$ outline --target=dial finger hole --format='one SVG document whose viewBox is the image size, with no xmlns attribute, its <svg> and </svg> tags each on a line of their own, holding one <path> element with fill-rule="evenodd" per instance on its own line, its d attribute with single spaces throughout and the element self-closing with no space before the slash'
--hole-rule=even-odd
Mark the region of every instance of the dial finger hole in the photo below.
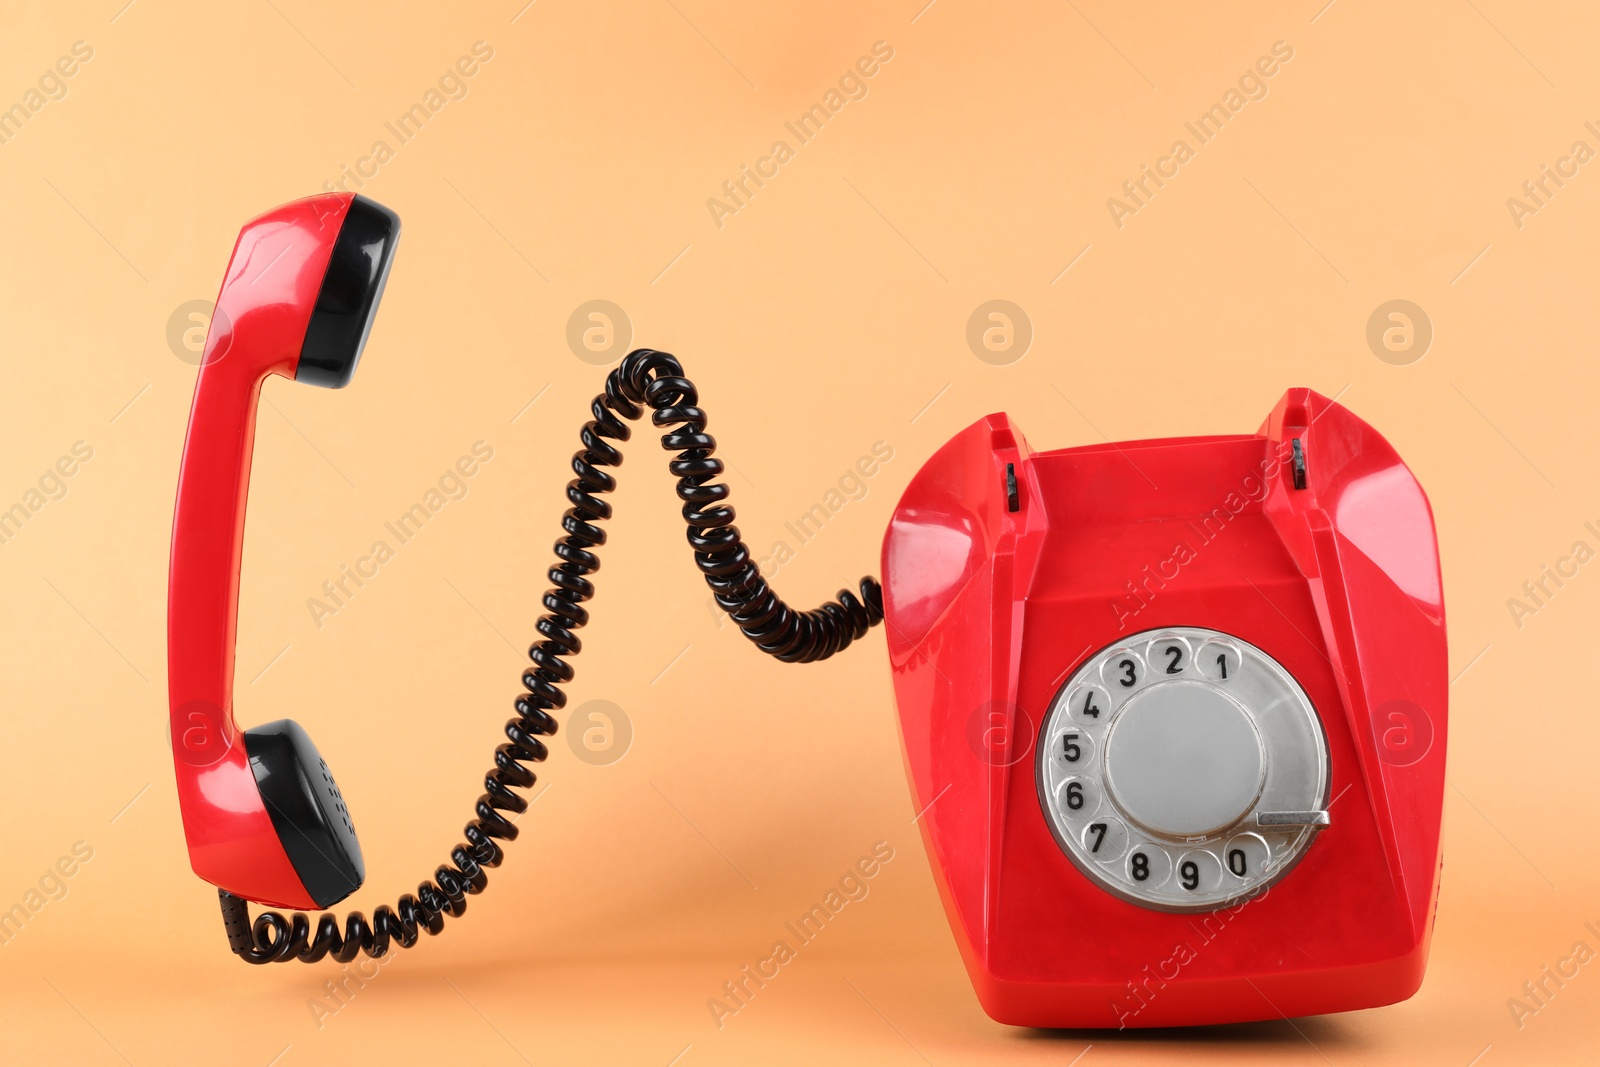
<svg viewBox="0 0 1600 1067">
<path fill-rule="evenodd" d="M 1080 838 L 1083 848 L 1093 860 L 1102 863 L 1112 863 L 1121 858 L 1127 846 L 1128 834 L 1125 826 L 1119 819 L 1109 818 L 1097 818 L 1085 827 Z"/>
<path fill-rule="evenodd" d="M 1210 639 L 1202 644 L 1195 654 L 1195 665 L 1202 676 L 1210 680 L 1225 683 L 1236 680 L 1243 666 L 1241 650 L 1232 642 L 1216 639 Z"/>
<path fill-rule="evenodd" d="M 1164 635 L 1152 641 L 1146 648 L 1146 662 L 1152 680 L 1172 679 L 1194 674 L 1191 649 L 1187 641 L 1177 635 Z"/>
<path fill-rule="evenodd" d="M 1115 651 L 1108 656 L 1101 669 L 1102 682 L 1108 690 L 1114 693 L 1126 692 L 1138 686 L 1145 678 L 1145 665 L 1138 653 L 1130 648 L 1123 648 Z"/>
<path fill-rule="evenodd" d="M 1124 870 L 1127 878 L 1143 891 L 1153 890 L 1165 884 L 1172 872 L 1172 862 L 1170 856 L 1161 847 L 1145 842 L 1136 845 L 1129 854 Z"/>
<path fill-rule="evenodd" d="M 1068 729 L 1059 734 L 1053 745 L 1052 757 L 1063 769 L 1076 772 L 1091 767 L 1095 743 L 1085 731 L 1078 729 Z"/>
<path fill-rule="evenodd" d="M 1103 725 L 1108 717 L 1110 702 L 1103 688 L 1096 686 L 1082 686 L 1069 696 L 1068 705 L 1071 719 L 1077 724 L 1088 727 Z"/>
<path fill-rule="evenodd" d="M 1260 835 L 1243 832 L 1228 841 L 1223 853 L 1224 865 L 1230 877 L 1240 880 L 1253 880 L 1268 873 L 1271 856 L 1267 843 Z"/>
<path fill-rule="evenodd" d="M 1192 850 L 1181 855 L 1176 864 L 1177 885 L 1187 893 L 1202 895 L 1214 892 L 1222 881 L 1222 864 L 1217 856 L 1206 850 Z"/>
<path fill-rule="evenodd" d="M 1093 815 L 1099 809 L 1101 798 L 1101 787 L 1092 779 L 1074 776 L 1061 784 L 1056 795 L 1058 809 L 1071 819 L 1087 818 Z"/>
</svg>

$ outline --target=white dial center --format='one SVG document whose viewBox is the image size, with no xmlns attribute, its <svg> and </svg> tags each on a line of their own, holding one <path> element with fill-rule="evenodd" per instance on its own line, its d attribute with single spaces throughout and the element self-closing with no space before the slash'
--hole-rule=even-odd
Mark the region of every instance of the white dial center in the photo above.
<svg viewBox="0 0 1600 1067">
<path fill-rule="evenodd" d="M 1199 681 L 1177 680 L 1152 686 L 1130 697 L 1108 734 L 1104 759 L 1108 788 L 1124 811 L 1148 830 L 1177 838 L 1205 835 L 1228 826 L 1252 808 L 1262 787 L 1264 761 L 1261 740 L 1250 716 L 1240 704 L 1215 687 Z"/>
</svg>

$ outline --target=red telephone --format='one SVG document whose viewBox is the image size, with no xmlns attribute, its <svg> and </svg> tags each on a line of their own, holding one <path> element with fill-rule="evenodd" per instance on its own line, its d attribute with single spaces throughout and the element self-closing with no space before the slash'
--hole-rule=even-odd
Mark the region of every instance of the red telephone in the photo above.
<svg viewBox="0 0 1600 1067">
<path fill-rule="evenodd" d="M 1447 702 L 1446 639 L 1436 535 L 1425 493 L 1385 439 L 1341 406 L 1305 388 L 1288 391 L 1256 435 L 1140 441 L 1034 453 L 1005 415 L 986 417 L 948 442 L 913 479 L 893 516 L 883 549 L 885 620 L 909 778 L 946 909 L 983 1008 L 998 1022 L 1037 1027 L 1143 1027 L 1271 1019 L 1379 1006 L 1408 998 L 1421 985 L 1438 889 Z"/>
<path fill-rule="evenodd" d="M 169 705 L 179 801 L 194 871 L 216 885 L 229 948 L 247 963 L 345 961 L 411 947 L 462 916 L 502 860 L 567 696 L 624 443 L 647 412 L 675 484 L 694 564 L 742 634 L 766 654 L 795 663 L 831 658 L 885 622 L 910 776 L 944 900 L 983 1006 L 998 1021 L 1035 1026 L 1141 1026 L 1224 1022 L 1360 1008 L 1407 998 L 1421 982 L 1437 885 L 1446 711 L 1446 648 L 1437 550 L 1428 503 L 1416 481 L 1380 436 L 1340 406 L 1304 389 L 1289 392 L 1258 435 L 1147 441 L 1033 454 L 1003 414 L 979 421 L 942 448 L 908 486 L 884 541 L 884 585 L 869 577 L 810 611 L 792 608 L 769 585 L 739 531 L 697 388 L 672 354 L 640 348 L 611 370 L 582 427 L 528 667 L 459 845 L 411 892 L 367 915 L 249 913 L 249 904 L 325 909 L 361 887 L 365 865 L 347 804 L 307 733 L 288 719 L 240 731 L 233 713 L 233 644 L 256 398 L 271 374 L 338 389 L 355 371 L 391 266 L 400 224 L 393 212 L 358 195 L 330 194 L 288 204 L 246 223 L 228 266 L 198 376 L 175 512 L 169 607 Z"/>
</svg>

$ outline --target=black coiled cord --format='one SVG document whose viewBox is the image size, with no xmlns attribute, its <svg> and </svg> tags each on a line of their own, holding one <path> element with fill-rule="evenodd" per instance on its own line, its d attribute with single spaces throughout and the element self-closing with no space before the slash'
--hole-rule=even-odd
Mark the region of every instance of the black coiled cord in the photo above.
<svg viewBox="0 0 1600 1067">
<path fill-rule="evenodd" d="M 678 454 L 669 461 L 696 563 L 719 604 L 759 649 L 788 663 L 826 659 L 850 645 L 883 619 L 882 587 L 869 576 L 859 581 L 859 596 L 846 589 L 817 609 L 801 612 L 789 607 L 769 586 L 736 528 L 727 485 L 714 480 L 724 472 L 695 389 L 672 354 L 643 349 L 630 353 L 606 378 L 604 392 L 595 398 L 571 466 L 577 477 L 566 486 L 570 506 L 561 519 L 566 535 L 553 545 L 558 561 L 548 572 L 553 586 L 543 597 L 545 612 L 535 626 L 542 639 L 528 649 L 533 666 L 521 675 L 526 692 L 515 699 L 516 716 L 504 725 L 508 741 L 498 746 L 472 821 L 463 828 L 466 839 L 417 891 L 376 909 L 371 924 L 360 911 L 347 915 L 342 934 L 335 915 L 320 915 L 313 935 L 307 915 L 264 911 L 251 922 L 246 900 L 219 889 L 229 948 L 249 963 L 351 961 L 360 953 L 380 958 L 393 946 L 412 948 L 424 931 L 433 936 L 444 930 L 446 916 L 459 917 L 466 909 L 466 898 L 485 889 L 488 868 L 498 867 L 505 855 L 497 842 L 515 840 L 518 830 L 505 813 L 521 814 L 529 803 L 515 791 L 533 786 L 537 778 L 523 763 L 543 761 L 549 752 L 540 738 L 557 733 L 557 723 L 548 710 L 565 707 L 567 697 L 560 686 L 571 681 L 575 672 L 566 659 L 582 650 L 575 632 L 589 621 L 584 605 L 595 593 L 589 577 L 601 564 L 592 550 L 605 543 L 606 533 L 597 523 L 612 516 L 611 505 L 600 496 L 615 489 L 616 481 L 604 468 L 620 466 L 623 454 L 611 443 L 629 440 L 631 423 L 650 407 L 664 449 Z"/>
</svg>

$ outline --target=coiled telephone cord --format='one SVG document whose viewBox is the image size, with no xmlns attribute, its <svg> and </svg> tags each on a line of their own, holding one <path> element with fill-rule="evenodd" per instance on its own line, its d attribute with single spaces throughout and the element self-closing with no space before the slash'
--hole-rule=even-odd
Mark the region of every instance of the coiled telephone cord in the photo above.
<svg viewBox="0 0 1600 1067">
<path fill-rule="evenodd" d="M 484 891 L 488 868 L 498 867 L 505 857 L 498 842 L 515 840 L 519 830 L 505 813 L 521 814 L 529 804 L 517 791 L 533 787 L 537 776 L 523 764 L 542 762 L 549 752 L 542 739 L 558 732 L 550 711 L 566 706 L 563 688 L 575 675 L 569 660 L 582 649 L 575 632 L 589 621 L 584 605 L 595 593 L 590 577 L 601 565 L 595 550 L 607 540 L 600 522 L 611 517 L 612 507 L 603 497 L 617 485 L 606 469 L 620 465 L 624 456 L 614 443 L 629 440 L 631 425 L 648 408 L 665 450 L 676 453 L 669 461 L 695 562 L 718 602 L 759 649 L 785 662 L 811 662 L 839 653 L 883 619 L 882 587 L 870 576 L 814 610 L 796 611 L 769 586 L 735 524 L 727 485 L 717 480 L 723 472 L 696 388 L 670 353 L 641 349 L 630 353 L 607 377 L 604 390 L 591 404 L 592 419 L 583 426 L 566 493 L 570 506 L 561 518 L 565 535 L 554 544 L 557 561 L 548 572 L 553 587 L 541 599 L 545 612 L 535 624 L 541 638 L 528 649 L 533 666 L 522 673 L 524 692 L 515 699 L 516 716 L 505 723 L 506 742 L 497 747 L 472 819 L 463 830 L 466 840 L 451 851 L 450 861 L 393 906 L 379 905 L 370 923 L 359 910 L 345 916 L 342 933 L 336 916 L 322 913 L 314 929 L 305 913 L 260 912 L 252 922 L 246 900 L 219 889 L 230 949 L 249 963 L 351 961 L 359 954 L 381 957 L 393 946 L 412 948 L 424 931 L 433 936 L 466 911 L 467 897 Z"/>
</svg>

